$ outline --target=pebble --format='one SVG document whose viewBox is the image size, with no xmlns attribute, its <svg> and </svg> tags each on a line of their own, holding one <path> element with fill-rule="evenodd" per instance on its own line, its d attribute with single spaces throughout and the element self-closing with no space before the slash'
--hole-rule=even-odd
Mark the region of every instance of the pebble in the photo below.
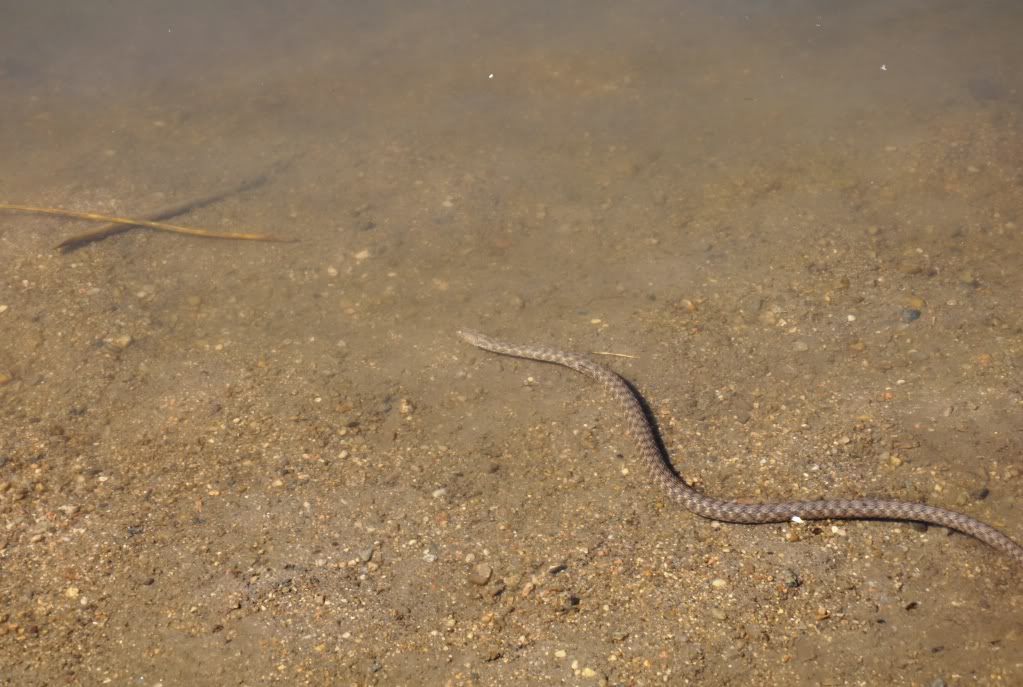
<svg viewBox="0 0 1023 687">
<path fill-rule="evenodd" d="M 802 341 L 796 341 L 793 345 L 793 350 L 797 352 L 805 352 L 809 350 L 808 344 Z"/>
<path fill-rule="evenodd" d="M 554 651 L 554 656 L 557 658 L 562 659 L 560 658 L 565 658 L 567 655 L 566 651 L 562 649 L 561 649 Z"/>
<path fill-rule="evenodd" d="M 484 563 L 480 563 L 473 568 L 468 578 L 471 583 L 478 586 L 483 586 L 488 583 L 493 573 L 492 567 L 488 564 Z"/>
<path fill-rule="evenodd" d="M 912 308 L 907 308 L 902 310 L 902 320 L 907 323 L 912 322 L 920 318 L 922 312 L 918 309 Z"/>
<path fill-rule="evenodd" d="M 904 260 L 897 265 L 896 268 L 900 273 L 908 275 L 915 275 L 924 272 L 924 268 L 920 263 L 909 260 Z"/>
<path fill-rule="evenodd" d="M 133 341 L 133 336 L 126 334 L 108 338 L 107 343 L 112 347 L 118 349 L 126 349 Z"/>
<path fill-rule="evenodd" d="M 13 378 L 11 375 L 5 372 L 0 372 L 0 386 L 3 386 L 9 383 Z"/>
<path fill-rule="evenodd" d="M 711 584 L 714 588 L 719 589 L 726 588 L 728 584 L 727 581 L 721 578 L 717 578 L 712 580 Z"/>
</svg>

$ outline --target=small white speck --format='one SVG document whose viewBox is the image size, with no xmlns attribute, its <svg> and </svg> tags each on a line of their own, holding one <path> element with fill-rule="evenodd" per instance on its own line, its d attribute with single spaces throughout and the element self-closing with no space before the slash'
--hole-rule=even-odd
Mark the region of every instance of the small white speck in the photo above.
<svg viewBox="0 0 1023 687">
<path fill-rule="evenodd" d="M 489 80 L 494 78 L 494 74 L 492 73 L 488 75 Z"/>
<path fill-rule="evenodd" d="M 851 314 L 847 316 L 847 321 L 852 322 L 856 320 L 856 319 L 855 315 L 851 315 Z"/>
<path fill-rule="evenodd" d="M 792 516 L 791 518 L 791 522 L 798 524 L 802 524 L 804 522 L 803 519 L 798 516 Z"/>
<path fill-rule="evenodd" d="M 883 71 L 887 71 L 886 65 L 882 64 L 880 68 L 882 72 Z"/>
</svg>

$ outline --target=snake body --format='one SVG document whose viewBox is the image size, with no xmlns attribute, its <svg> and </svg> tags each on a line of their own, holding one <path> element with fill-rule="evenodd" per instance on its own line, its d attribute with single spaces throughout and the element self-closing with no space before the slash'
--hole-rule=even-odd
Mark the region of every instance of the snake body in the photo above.
<svg viewBox="0 0 1023 687">
<path fill-rule="evenodd" d="M 994 527 L 964 514 L 924 504 L 896 500 L 862 499 L 847 500 L 837 499 L 749 504 L 709 497 L 691 487 L 677 475 L 660 449 L 654 428 L 648 420 L 639 399 L 627 382 L 612 370 L 583 356 L 549 347 L 506 343 L 475 332 L 459 331 L 459 336 L 472 345 L 497 354 L 558 364 L 580 372 L 596 380 L 618 403 L 625 416 L 629 433 L 638 446 L 641 457 L 651 477 L 667 494 L 669 498 L 699 516 L 718 521 L 753 524 L 783 522 L 797 518 L 805 520 L 840 519 L 875 519 L 924 522 L 950 528 L 967 534 L 1007 554 L 1023 566 L 1023 547 Z"/>
</svg>

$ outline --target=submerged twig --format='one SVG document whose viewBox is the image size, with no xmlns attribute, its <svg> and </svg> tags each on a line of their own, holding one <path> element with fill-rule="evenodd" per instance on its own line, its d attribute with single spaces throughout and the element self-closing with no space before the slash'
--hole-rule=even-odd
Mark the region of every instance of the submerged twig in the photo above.
<svg viewBox="0 0 1023 687">
<path fill-rule="evenodd" d="M 128 218 L 122 218 L 94 213 L 70 211 L 61 209 L 9 204 L 0 204 L 0 209 L 37 214 L 43 214 L 71 218 L 105 222 L 129 228 L 133 226 L 140 226 L 169 232 L 209 238 L 279 242 L 291 242 L 295 239 L 278 237 L 271 234 L 218 231 L 187 227 L 152 221 Z M 65 247 L 73 238 L 58 245 L 59 248 Z M 90 241 L 96 237 L 90 237 Z"/>
<path fill-rule="evenodd" d="M 261 186 L 271 177 L 271 172 L 244 181 L 219 191 L 162 208 L 147 214 L 138 219 L 117 217 L 88 212 L 79 212 L 60 209 L 10 204 L 0 204 L 0 209 L 86 220 L 106 222 L 105 226 L 70 237 L 56 246 L 60 250 L 69 251 L 91 242 L 127 231 L 133 227 L 146 227 L 176 233 L 209 238 L 281 242 L 290 242 L 296 240 L 260 233 L 214 231 L 168 224 L 158 221 L 170 218 L 213 203 L 235 194 Z M 281 169 L 287 162 L 283 161 L 274 165 L 273 172 Z"/>
<path fill-rule="evenodd" d="M 256 188 L 264 184 L 269 178 L 268 173 L 244 181 L 235 185 L 207 195 L 182 202 L 156 210 L 141 216 L 140 219 L 146 221 L 159 221 L 180 215 L 216 202 L 232 195 Z M 139 224 L 127 225 L 120 223 L 109 223 L 97 228 L 71 237 L 58 244 L 57 248 L 64 251 L 70 251 L 91 242 L 101 240 L 110 236 L 125 232 Z"/>
</svg>

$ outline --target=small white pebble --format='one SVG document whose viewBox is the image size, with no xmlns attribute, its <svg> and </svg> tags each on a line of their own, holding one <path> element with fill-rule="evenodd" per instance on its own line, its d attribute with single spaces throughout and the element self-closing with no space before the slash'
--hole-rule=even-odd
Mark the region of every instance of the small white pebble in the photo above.
<svg viewBox="0 0 1023 687">
<path fill-rule="evenodd" d="M 797 516 L 792 516 L 791 518 L 791 522 L 798 524 L 802 524 L 805 522 L 804 521 L 801 517 Z"/>
<path fill-rule="evenodd" d="M 711 583 L 714 588 L 721 589 L 725 588 L 728 585 L 727 581 L 721 578 L 715 578 Z"/>
</svg>

